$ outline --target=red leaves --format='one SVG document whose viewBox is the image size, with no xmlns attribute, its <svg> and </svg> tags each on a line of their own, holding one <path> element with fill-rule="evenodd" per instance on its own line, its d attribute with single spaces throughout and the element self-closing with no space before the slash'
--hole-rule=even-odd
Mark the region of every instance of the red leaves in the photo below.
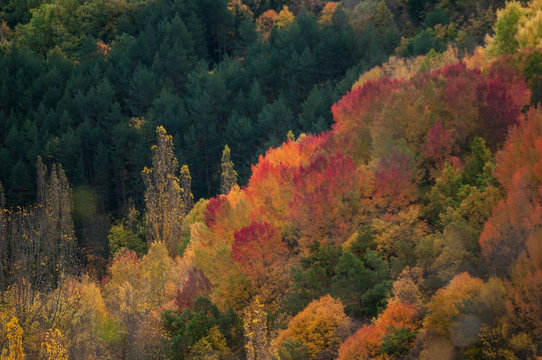
<svg viewBox="0 0 542 360">
<path fill-rule="evenodd" d="M 394 152 L 388 157 L 383 158 L 380 162 L 375 172 L 375 179 L 376 195 L 387 200 L 388 206 L 394 209 L 407 205 L 415 199 L 416 193 L 416 186 L 412 179 L 412 172 L 409 165 L 410 161 L 410 157 L 406 154 L 399 152 Z"/>
<path fill-rule="evenodd" d="M 521 103 L 515 102 L 509 90 L 509 86 L 497 73 L 496 76 L 479 83 L 476 91 L 479 113 L 479 117 L 482 133 L 481 135 L 485 138 L 488 145 L 491 149 L 496 149 L 504 140 L 510 126 L 518 123 L 522 106 L 526 103 Z"/>
<path fill-rule="evenodd" d="M 202 271 L 198 269 L 190 269 L 184 282 L 182 289 L 177 290 L 177 294 L 175 298 L 175 303 L 178 309 L 179 314 L 186 308 L 190 308 L 193 306 L 194 302 L 198 296 L 200 296 L 209 290 L 211 286 L 210 282 Z"/>
<path fill-rule="evenodd" d="M 249 276 L 258 277 L 264 274 L 265 270 L 271 266 L 286 250 L 285 244 L 283 243 L 279 232 L 273 225 L 266 223 L 253 222 L 249 225 L 234 233 L 235 240 L 232 246 L 232 257 L 235 262 L 239 264 L 242 271 Z"/>
<path fill-rule="evenodd" d="M 339 244 L 344 241 L 352 234 L 356 216 L 359 209 L 363 189 L 362 178 L 354 163 L 350 157 L 346 157 L 340 152 L 328 158 L 322 155 L 315 157 L 308 166 L 302 166 L 294 173 L 293 180 L 296 190 L 290 203 L 290 216 L 302 230 L 308 243 L 314 240 L 322 242 L 329 242 Z"/>
<path fill-rule="evenodd" d="M 401 81 L 397 80 L 392 80 L 387 77 L 382 79 L 366 82 L 362 87 L 358 87 L 347 93 L 343 98 L 333 105 L 331 110 L 335 120 L 334 131 L 342 131 L 356 125 L 353 122 L 369 109 L 383 96 L 388 95 L 398 88 Z"/>
<path fill-rule="evenodd" d="M 206 227 L 211 227 L 215 224 L 224 204 L 228 201 L 225 195 L 220 195 L 210 199 L 208 205 L 203 212 L 205 220 Z"/>
<path fill-rule="evenodd" d="M 453 146 L 452 139 L 450 132 L 443 128 L 441 120 L 435 122 L 435 123 L 428 133 L 426 137 L 426 141 L 424 149 L 424 155 L 428 158 L 434 161 L 436 165 L 441 165 L 442 163 L 450 154 Z"/>
</svg>

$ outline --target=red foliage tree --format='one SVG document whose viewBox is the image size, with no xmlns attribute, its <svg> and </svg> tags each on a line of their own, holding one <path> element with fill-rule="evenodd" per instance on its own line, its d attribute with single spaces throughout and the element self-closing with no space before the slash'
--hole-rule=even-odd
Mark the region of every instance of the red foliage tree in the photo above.
<svg viewBox="0 0 542 360">
<path fill-rule="evenodd" d="M 235 240 L 232 246 L 232 258 L 240 267 L 243 272 L 250 277 L 257 278 L 263 275 L 267 269 L 275 263 L 286 250 L 286 246 L 282 241 L 280 234 L 276 228 L 271 223 L 264 223 L 255 222 L 234 233 Z"/>
<path fill-rule="evenodd" d="M 212 227 L 217 221 L 219 215 L 222 210 L 223 205 L 227 203 L 227 197 L 223 195 L 218 196 L 210 199 L 206 207 L 203 212 L 204 218 L 205 223 L 207 227 Z"/>
<path fill-rule="evenodd" d="M 428 158 L 435 162 L 436 166 L 442 165 L 445 159 L 446 159 L 450 156 L 453 145 L 452 141 L 452 137 L 449 131 L 444 128 L 440 120 L 435 122 L 435 123 L 426 136 L 426 140 L 424 148 L 424 155 Z"/>
<path fill-rule="evenodd" d="M 372 180 L 368 173 L 364 174 L 358 170 L 350 157 L 346 157 L 341 153 L 327 157 L 321 155 L 314 158 L 308 166 L 302 166 L 294 173 L 293 180 L 296 189 L 293 194 L 292 200 L 289 205 L 291 218 L 302 230 L 304 238 L 299 241 L 307 247 L 313 240 L 338 244 L 345 241 L 354 231 L 358 217 L 365 208 L 361 206 L 363 199 L 371 189 Z"/>
<path fill-rule="evenodd" d="M 190 269 L 188 272 L 182 288 L 177 290 L 177 294 L 175 298 L 175 304 L 180 314 L 185 308 L 190 308 L 193 306 L 194 302 L 198 296 L 204 295 L 211 287 L 210 282 L 202 271 L 198 269 Z"/>
<path fill-rule="evenodd" d="M 479 118 L 481 129 L 480 135 L 484 137 L 489 147 L 494 150 L 503 142 L 510 126 L 518 123 L 523 105 L 527 104 L 529 99 L 529 92 L 524 84 L 525 95 L 525 99 L 515 98 L 510 90 L 510 83 L 507 82 L 511 76 L 500 76 L 501 74 L 494 72 L 491 77 L 479 83 L 477 89 L 477 103 L 479 111 Z"/>
<path fill-rule="evenodd" d="M 386 202 L 386 206 L 388 210 L 395 209 L 406 205 L 415 200 L 416 194 L 416 186 L 412 178 L 412 172 L 409 165 L 410 161 L 410 157 L 406 154 L 398 152 L 394 152 L 388 157 L 382 158 L 375 172 L 375 180 L 376 196 L 383 198 Z"/>
</svg>

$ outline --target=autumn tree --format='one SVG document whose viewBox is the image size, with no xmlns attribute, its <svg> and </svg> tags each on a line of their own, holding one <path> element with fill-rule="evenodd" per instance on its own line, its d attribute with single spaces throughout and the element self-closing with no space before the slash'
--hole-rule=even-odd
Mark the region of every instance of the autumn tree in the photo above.
<svg viewBox="0 0 542 360">
<path fill-rule="evenodd" d="M 419 312 L 414 305 L 397 302 L 391 302 L 373 324 L 368 324 L 363 326 L 342 343 L 338 351 L 339 355 L 338 360 L 361 360 L 373 358 L 388 358 L 395 355 L 398 358 L 407 354 L 414 341 L 415 334 L 419 326 Z"/>
<path fill-rule="evenodd" d="M 0 356 L 2 360 L 25 360 L 25 355 L 23 349 L 23 331 L 20 325 L 17 317 L 13 317 L 7 325 L 7 349 L 3 348 Z"/>
<path fill-rule="evenodd" d="M 257 296 L 250 305 L 245 309 L 243 322 L 245 342 L 245 348 L 248 360 L 267 360 L 271 359 L 271 355 L 268 337 L 269 337 L 267 329 L 267 314 L 262 303 Z"/>
<path fill-rule="evenodd" d="M 64 344 L 64 338 L 62 334 L 58 329 L 54 329 L 47 332 L 45 336 L 45 340 L 42 344 L 44 359 L 51 360 L 68 360 L 69 356 L 68 352 Z"/>
<path fill-rule="evenodd" d="M 1 246 L 10 249 L 3 254 L 3 288 L 16 283 L 19 289 L 27 289 L 19 294 L 34 300 L 34 291 L 46 289 L 52 290 L 63 281 L 65 275 L 71 272 L 75 264 L 76 252 L 76 241 L 72 217 L 71 190 L 62 166 L 53 163 L 50 173 L 39 157 L 36 164 L 37 174 L 37 204 L 21 207 L 8 212 L 4 210 L 0 220 L 3 220 L 3 226 L 4 242 Z M 27 302 L 20 299 L 22 304 Z"/>
<path fill-rule="evenodd" d="M 7 230 L 7 210 L 5 210 L 5 197 L 3 187 L 0 182 L 0 255 L 0 274 L 0 291 L 4 291 L 7 284 L 7 277 L 10 276 L 6 273 L 7 269 L 7 249 L 8 245 Z"/>
<path fill-rule="evenodd" d="M 178 162 L 174 155 L 173 140 L 163 127 L 159 126 L 156 131 L 157 137 L 157 145 L 151 146 L 153 167 L 144 169 L 142 173 L 143 179 L 146 186 L 145 199 L 147 209 L 148 241 L 153 242 L 158 241 L 166 244 L 170 254 L 175 254 L 178 245 L 181 239 L 181 229 L 184 211 L 179 180 L 176 176 L 178 168 Z"/>
<path fill-rule="evenodd" d="M 277 19 L 277 27 L 280 29 L 286 26 L 294 21 L 295 17 L 291 11 L 289 9 L 287 5 L 284 5 L 282 9 L 279 13 Z"/>
<path fill-rule="evenodd" d="M 423 291 L 422 293 L 423 285 L 423 270 L 418 267 L 406 267 L 394 282 L 392 288 L 392 292 L 394 301 L 406 304 L 412 304 L 421 309 L 425 301 Z"/>
<path fill-rule="evenodd" d="M 448 286 L 439 290 L 431 300 L 427 306 L 428 314 L 424 321 L 425 327 L 434 329 L 444 336 L 450 336 L 453 324 L 456 319 L 467 316 L 463 304 L 467 301 L 472 301 L 478 297 L 484 282 L 480 279 L 471 277 L 468 273 L 463 273 L 454 277 Z"/>
<path fill-rule="evenodd" d="M 276 347 L 288 340 L 299 341 L 302 345 L 306 346 L 311 359 L 326 358 L 335 357 L 340 344 L 348 335 L 350 331 L 350 321 L 344 312 L 343 303 L 339 300 L 333 299 L 329 294 L 319 299 L 312 302 L 302 311 L 289 321 L 287 329 L 279 331 L 276 341 Z"/>
<path fill-rule="evenodd" d="M 483 256 L 488 260 L 492 270 L 500 274 L 506 273 L 509 266 L 523 250 L 525 241 L 535 230 L 542 220 L 542 205 L 539 188 L 542 183 L 542 175 L 538 170 L 542 161 L 542 148 L 540 144 L 542 137 L 542 116 L 538 110 L 532 110 L 527 114 L 527 119 L 512 129 L 502 151 L 497 154 L 497 161 L 495 174 L 497 179 L 506 192 L 506 196 L 496 206 L 491 217 L 484 225 L 479 241 Z"/>
<path fill-rule="evenodd" d="M 325 4 L 325 5 L 320 14 L 320 16 L 319 23 L 324 24 L 331 24 L 333 15 L 337 9 L 339 5 L 339 2 L 330 1 Z"/>
<path fill-rule="evenodd" d="M 257 278 L 263 276 L 266 271 L 280 258 L 281 254 L 285 252 L 286 248 L 277 229 L 272 224 L 266 223 L 259 223 L 255 222 L 234 233 L 235 240 L 232 246 L 232 257 L 235 262 L 238 263 L 244 273 L 251 277 Z"/>
<path fill-rule="evenodd" d="M 222 153 L 221 174 L 221 183 L 220 192 L 223 194 L 227 194 L 230 190 L 232 186 L 237 184 L 237 173 L 234 169 L 234 165 L 231 160 L 230 149 L 226 144 Z"/>
<path fill-rule="evenodd" d="M 516 40 L 516 36 L 518 29 L 518 24 L 520 19 L 524 14 L 524 9 L 518 1 L 512 1 L 507 3 L 505 8 L 498 11 L 497 14 L 498 19 L 495 25 L 495 34 L 493 38 L 489 37 L 485 40 L 488 42 L 488 48 L 491 54 L 495 56 L 512 53 L 516 51 L 518 47 L 518 41 Z"/>
<path fill-rule="evenodd" d="M 263 34 L 264 39 L 268 38 L 271 31 L 276 24 L 278 20 L 278 15 L 275 10 L 271 9 L 266 11 L 255 20 L 258 26 L 258 30 Z"/>
<path fill-rule="evenodd" d="M 209 289 L 211 285 L 205 275 L 201 270 L 197 269 L 190 269 L 187 274 L 186 278 L 183 284 L 182 289 L 177 290 L 177 295 L 175 298 L 175 304 L 177 307 L 179 313 L 181 313 L 185 308 L 189 308 L 193 307 L 194 302 L 199 296 L 206 295 L 206 293 Z"/>
<path fill-rule="evenodd" d="M 506 302 L 507 316 L 507 320 L 514 328 L 532 336 L 534 341 L 539 344 L 542 340 L 542 252 L 541 233 L 537 232 L 527 239 L 525 248 L 522 252 L 513 266 L 511 272 L 511 281 L 507 285 L 507 292 L 508 298 Z"/>
<path fill-rule="evenodd" d="M 184 217 L 191 211 L 194 206 L 194 197 L 191 190 L 191 182 L 192 180 L 189 169 L 187 165 L 183 165 L 181 168 L 179 178 L 179 183 L 181 191 L 181 199 L 183 211 Z"/>
</svg>

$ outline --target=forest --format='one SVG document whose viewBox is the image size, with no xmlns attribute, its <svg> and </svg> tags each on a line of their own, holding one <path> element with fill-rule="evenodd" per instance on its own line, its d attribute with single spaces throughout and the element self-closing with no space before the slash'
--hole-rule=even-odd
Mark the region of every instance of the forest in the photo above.
<svg viewBox="0 0 542 360">
<path fill-rule="evenodd" d="M 0 359 L 134 359 L 295 360 L 427 359 L 517 360 L 542 358 L 542 38 L 542 0 L 518 1 L 482 0 L 24 0 L 0 0 Z"/>
</svg>

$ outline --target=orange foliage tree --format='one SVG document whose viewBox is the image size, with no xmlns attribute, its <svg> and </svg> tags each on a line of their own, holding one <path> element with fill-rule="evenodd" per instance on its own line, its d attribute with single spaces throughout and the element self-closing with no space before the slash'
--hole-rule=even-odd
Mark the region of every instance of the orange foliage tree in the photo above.
<svg viewBox="0 0 542 360">
<path fill-rule="evenodd" d="M 497 166 L 495 174 L 499 182 L 506 191 L 506 197 L 500 201 L 494 210 L 493 215 L 487 222 L 480 237 L 480 245 L 482 253 L 494 270 L 504 274 L 508 267 L 516 258 L 524 247 L 524 242 L 542 221 L 542 113 L 538 110 L 530 110 L 525 121 L 521 121 L 520 125 L 512 129 L 502 151 L 497 154 Z"/>
<path fill-rule="evenodd" d="M 414 305 L 397 302 L 390 302 L 385 310 L 378 318 L 374 324 L 365 325 L 348 338 L 340 347 L 338 360 L 363 360 L 377 357 L 382 353 L 381 349 L 388 335 L 404 330 L 414 333 L 418 327 L 418 311 Z"/>
<path fill-rule="evenodd" d="M 514 327 L 532 335 L 536 343 L 540 344 L 542 340 L 542 233 L 538 232 L 528 239 L 524 250 L 512 268 L 511 275 L 511 280 L 507 287 L 508 299 L 506 304 L 507 312 L 507 321 L 513 325 Z"/>
</svg>

